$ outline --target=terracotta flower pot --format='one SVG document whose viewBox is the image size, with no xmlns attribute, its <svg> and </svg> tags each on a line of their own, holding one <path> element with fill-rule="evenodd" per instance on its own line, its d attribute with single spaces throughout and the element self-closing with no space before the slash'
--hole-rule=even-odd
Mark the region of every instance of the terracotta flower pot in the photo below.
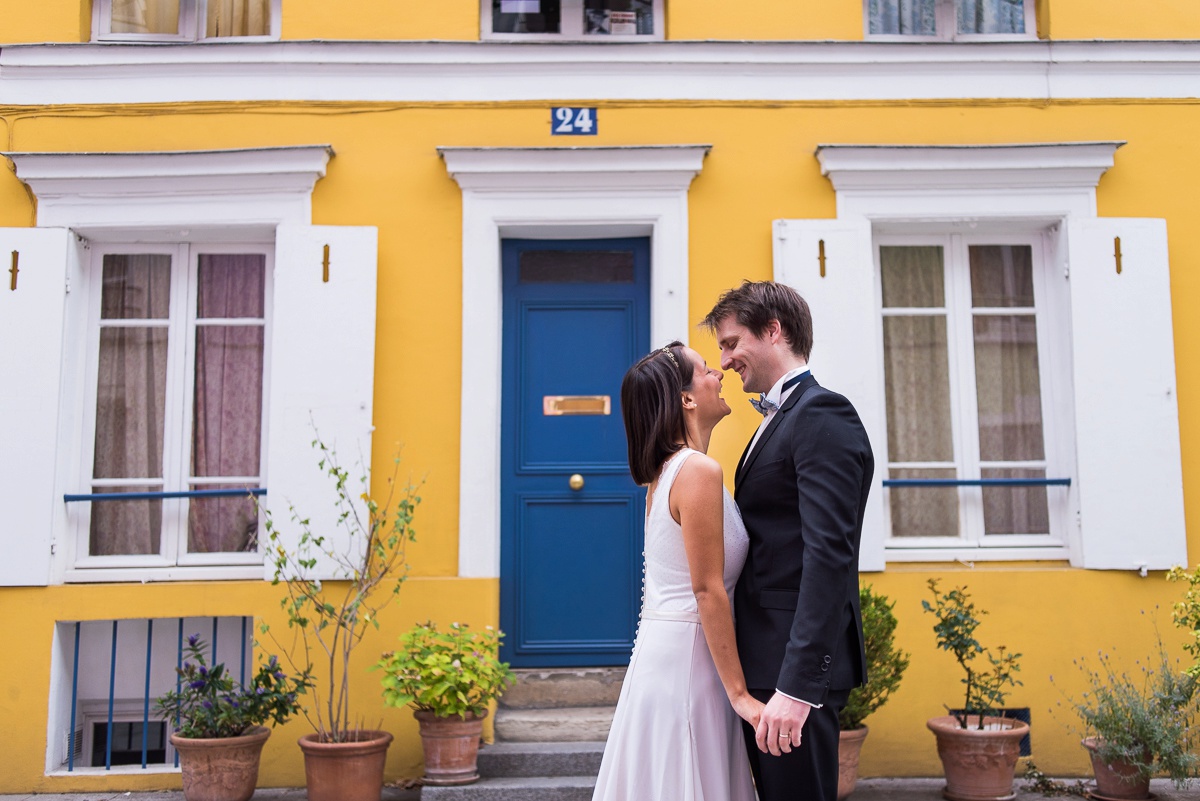
<svg viewBox="0 0 1200 801">
<path fill-rule="evenodd" d="M 380 801 L 388 747 L 394 737 L 388 732 L 369 730 L 358 730 L 351 742 L 321 742 L 317 733 L 306 734 L 298 740 L 305 759 L 307 801 Z"/>
<path fill-rule="evenodd" d="M 1105 762 L 1099 755 L 1099 738 L 1087 737 L 1080 742 L 1089 752 L 1096 782 L 1096 790 L 1092 797 L 1103 799 L 1140 800 L 1152 798 L 1149 789 L 1151 777 L 1139 775 L 1138 769 L 1130 763 L 1124 760 Z"/>
<path fill-rule="evenodd" d="M 1029 724 L 1010 718 L 984 717 L 984 725 L 994 727 L 981 730 L 974 728 L 962 729 L 954 716 L 942 716 L 928 720 L 927 727 L 934 732 L 947 783 L 942 795 L 951 801 L 1004 801 L 1015 798 L 1013 783 L 1016 764 L 1020 753 L 1020 742 L 1029 732 Z M 968 717 L 968 724 L 978 727 L 979 715 Z"/>
<path fill-rule="evenodd" d="M 449 785 L 468 784 L 478 780 L 477 757 L 483 721 L 487 714 L 486 710 L 480 715 L 439 717 L 429 711 L 419 710 L 412 713 L 418 721 L 425 759 L 425 775 L 422 782 L 431 785 Z"/>
<path fill-rule="evenodd" d="M 840 731 L 839 744 L 839 769 L 837 793 L 837 801 L 842 801 L 854 791 L 858 776 L 858 766 L 861 749 L 869 730 L 865 725 L 860 728 Z"/>
<path fill-rule="evenodd" d="M 270 735 L 270 729 L 260 726 L 241 736 L 224 738 L 185 738 L 173 733 L 169 739 L 179 755 L 185 801 L 248 801 L 253 795 L 256 787 L 262 747 Z"/>
</svg>

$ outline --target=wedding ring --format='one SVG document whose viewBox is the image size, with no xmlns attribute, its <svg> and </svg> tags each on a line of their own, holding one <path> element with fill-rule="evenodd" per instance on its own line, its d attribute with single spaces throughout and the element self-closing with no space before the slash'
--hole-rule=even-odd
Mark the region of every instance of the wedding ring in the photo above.
<svg viewBox="0 0 1200 801">
<path fill-rule="evenodd" d="M 786 733 L 781 733 L 779 736 L 780 739 L 790 739 L 790 734 Z"/>
</svg>

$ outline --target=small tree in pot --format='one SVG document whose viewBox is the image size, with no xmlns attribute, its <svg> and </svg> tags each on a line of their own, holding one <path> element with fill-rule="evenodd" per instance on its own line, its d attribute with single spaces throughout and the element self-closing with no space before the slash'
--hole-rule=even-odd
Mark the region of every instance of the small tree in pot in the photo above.
<svg viewBox="0 0 1200 801">
<path fill-rule="evenodd" d="M 939 648 L 951 652 L 965 673 L 962 683 L 965 687 L 963 708 L 948 715 L 930 719 L 927 724 L 936 736 L 947 784 L 944 794 L 947 798 L 999 799 L 1011 797 L 1015 767 L 1020 754 L 1020 741 L 1028 732 L 1028 724 L 998 715 L 1010 691 L 1022 683 L 1014 676 L 1019 670 L 1020 654 L 1009 652 L 1001 645 L 994 651 L 983 647 L 974 636 L 984 610 L 977 609 L 964 586 L 941 593 L 937 579 L 929 579 L 928 584 L 934 603 L 922 600 L 923 609 L 937 617 L 934 630 Z"/>
<path fill-rule="evenodd" d="M 316 731 L 299 740 L 305 758 L 308 801 L 379 801 L 387 752 L 392 734 L 365 728 L 354 720 L 351 705 L 351 656 L 370 626 L 378 629 L 378 613 L 394 599 L 407 575 L 406 545 L 416 539 L 412 524 L 419 499 L 416 484 L 398 485 L 399 457 L 380 497 L 372 496 L 369 469 L 358 478 L 361 491 L 353 492 L 350 472 L 339 463 L 336 452 L 318 438 L 312 444 L 319 454 L 318 466 L 332 479 L 338 524 L 348 542 L 341 551 L 330 545 L 329 532 L 316 532 L 291 503 L 291 519 L 300 532 L 295 545 L 289 548 L 268 511 L 266 525 L 275 570 L 273 584 L 286 588 L 281 604 L 294 635 L 287 655 L 293 664 L 300 664 L 317 676 L 313 705 L 303 712 Z M 311 576 L 320 558 L 332 561 L 345 580 L 324 582 Z M 273 634 L 265 624 L 261 631 Z"/>
<path fill-rule="evenodd" d="M 425 783 L 440 785 L 465 784 L 477 780 L 476 760 L 483 719 L 487 716 L 489 704 L 503 694 L 515 678 L 507 663 L 500 661 L 498 654 L 503 634 L 489 626 L 482 631 L 473 631 L 465 624 L 453 623 L 448 631 L 439 631 L 433 622 L 426 622 L 401 635 L 399 648 L 384 654 L 376 667 L 384 671 L 382 682 L 385 702 L 392 707 L 412 706 L 420 727 L 425 756 Z"/>
<path fill-rule="evenodd" d="M 262 748 L 271 732 L 264 724 L 279 725 L 301 709 L 297 698 L 313 685 L 307 669 L 294 678 L 284 673 L 274 656 L 260 665 L 249 684 L 244 686 L 232 678 L 223 663 L 208 664 L 204 656 L 205 644 L 198 634 L 187 637 L 182 668 L 175 669 L 179 676 L 179 689 L 157 698 L 156 707 L 165 718 L 176 721 L 170 741 L 179 754 L 185 801 L 246 801 L 254 794 Z"/>
<path fill-rule="evenodd" d="M 895 646 L 895 630 L 898 622 L 893 612 L 894 604 L 887 596 L 875 593 L 871 586 L 860 587 L 860 606 L 862 618 L 867 676 L 866 685 L 852 689 L 846 705 L 839 713 L 839 726 L 840 730 L 838 800 L 844 799 L 852 793 L 857 782 L 859 755 L 868 730 L 863 720 L 887 702 L 898 687 L 903 674 L 909 664 L 909 655 Z"/>
</svg>

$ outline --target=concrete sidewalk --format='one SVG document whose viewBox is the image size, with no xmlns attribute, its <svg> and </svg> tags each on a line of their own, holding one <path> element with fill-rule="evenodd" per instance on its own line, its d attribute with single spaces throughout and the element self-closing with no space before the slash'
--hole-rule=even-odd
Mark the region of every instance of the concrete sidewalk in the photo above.
<svg viewBox="0 0 1200 801">
<path fill-rule="evenodd" d="M 860 780 L 849 801 L 940 801 L 943 779 L 866 779 Z M 0 801 L 183 801 L 182 791 L 163 791 L 159 792 L 105 792 L 58 794 L 30 794 L 0 795 Z M 1158 801 L 1200 801 L 1200 785 L 1185 791 L 1176 790 L 1168 780 L 1153 780 L 1151 790 Z M 305 793 L 302 787 L 281 789 L 259 789 L 254 796 L 255 801 L 305 801 Z M 420 801 L 420 791 L 385 788 L 382 801 Z M 1014 785 L 1017 792 L 1015 801 L 1040 801 L 1047 796 L 1026 791 L 1027 782 L 1019 778 Z"/>
</svg>

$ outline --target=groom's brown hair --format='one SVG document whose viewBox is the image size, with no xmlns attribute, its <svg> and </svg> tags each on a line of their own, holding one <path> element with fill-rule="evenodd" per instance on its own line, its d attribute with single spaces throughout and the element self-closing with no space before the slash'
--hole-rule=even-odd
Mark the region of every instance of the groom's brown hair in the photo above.
<svg viewBox="0 0 1200 801">
<path fill-rule="evenodd" d="M 755 282 L 745 280 L 741 285 L 722 294 L 712 309 L 699 325 L 714 334 L 721 321 L 731 316 L 760 339 L 773 319 L 778 321 L 783 335 L 793 353 L 808 361 L 813 342 L 812 318 L 808 305 L 796 290 L 789 286 L 771 281 Z"/>
</svg>

